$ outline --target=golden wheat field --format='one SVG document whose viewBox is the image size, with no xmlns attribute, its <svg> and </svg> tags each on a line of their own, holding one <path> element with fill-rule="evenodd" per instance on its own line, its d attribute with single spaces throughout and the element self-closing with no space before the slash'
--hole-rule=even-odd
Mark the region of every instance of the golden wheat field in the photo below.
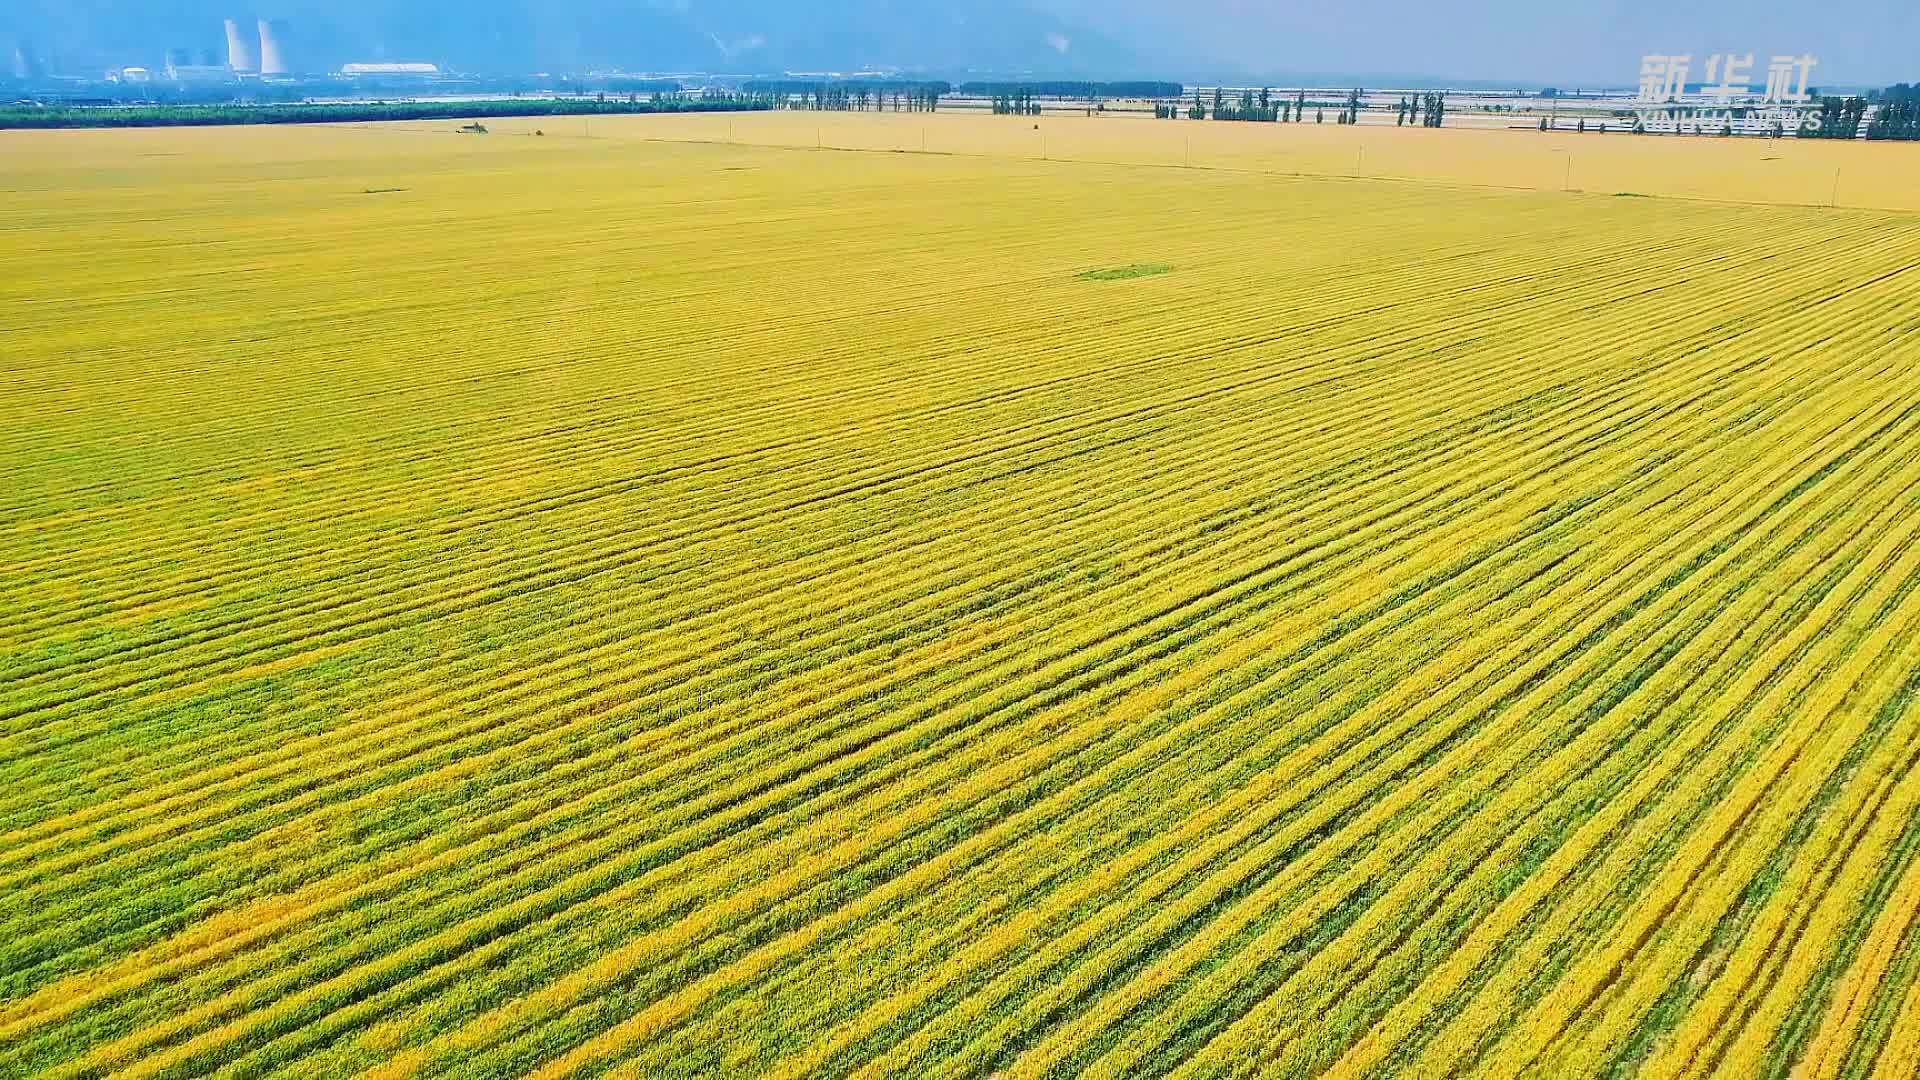
<svg viewBox="0 0 1920 1080">
<path fill-rule="evenodd" d="M 1017 119 L 782 116 L 597 119 L 590 133 L 519 120 L 467 137 L 444 125 L 0 135 L 0 1074 L 67 1076 L 1562 1076 L 1910 1077 L 1920 1073 L 1920 225 L 1911 148 L 1796 145 L 1771 151 L 1817 182 L 1841 159 L 1882 209 L 1812 206 L 1751 179 L 1763 142 L 1613 138 L 1578 144 L 1605 184 L 1574 193 L 1494 175 L 1543 146 L 1531 133 L 1367 132 L 1380 175 L 1285 175 L 1287 154 L 1346 153 L 1351 132 L 1049 119 L 1044 160 Z M 815 126 L 868 151 L 806 148 Z"/>
</svg>

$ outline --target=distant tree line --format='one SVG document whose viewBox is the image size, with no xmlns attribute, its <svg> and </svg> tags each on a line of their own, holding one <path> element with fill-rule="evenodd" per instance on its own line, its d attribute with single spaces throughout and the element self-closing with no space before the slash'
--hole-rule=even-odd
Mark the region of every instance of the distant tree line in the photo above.
<svg viewBox="0 0 1920 1080">
<path fill-rule="evenodd" d="M 991 111 L 997 115 L 1039 116 L 1042 108 L 1037 97 L 1023 91 L 1014 91 L 1003 94 L 994 94 L 991 99 Z"/>
<path fill-rule="evenodd" d="M 1231 121 L 1278 122 L 1281 107 L 1275 103 L 1271 90 L 1263 87 L 1257 93 L 1251 89 L 1243 89 L 1236 102 L 1226 100 L 1221 90 L 1216 88 L 1213 101 L 1213 119 Z"/>
<path fill-rule="evenodd" d="M 1854 140 L 1863 136 L 1869 140 L 1920 140 L 1920 86 L 1902 83 L 1865 96 L 1814 95 L 1813 102 L 1818 120 L 1817 127 L 1799 131 L 1800 138 Z M 1734 124 L 1758 116 L 1764 120 L 1768 114 L 1750 107 L 1736 106 L 1716 115 L 1720 125 L 1711 133 L 1729 137 L 1735 133 Z M 1644 116 L 1635 116 L 1630 130 L 1643 135 L 1648 128 Z M 1786 134 L 1783 124 L 1775 118 L 1770 124 L 1768 133 L 1776 138 Z M 1666 115 L 1679 122 L 1685 118 L 1681 109 L 1669 109 Z M 1866 119 L 1870 107 L 1874 113 L 1871 121 Z M 1544 118 L 1541 123 L 1542 130 L 1548 130 Z"/>
<path fill-rule="evenodd" d="M 591 84 L 583 88 L 596 89 L 616 93 L 676 94 L 683 90 L 682 84 L 673 80 L 653 79 L 613 76 L 605 79 L 603 83 Z"/>
<path fill-rule="evenodd" d="M 1422 126 L 1436 128 L 1443 126 L 1446 105 L 1444 93 L 1428 92 L 1421 94 L 1410 94 L 1402 97 L 1396 106 L 1396 126 Z"/>
<path fill-rule="evenodd" d="M 690 100 L 662 97 L 642 99 L 636 94 L 623 99 L 544 99 L 481 101 L 365 102 L 317 104 L 219 105 L 165 105 L 124 107 L 18 106 L 0 108 L 0 128 L 98 128 L 320 123 L 441 119 L 704 112 L 765 110 L 771 106 L 763 99 L 731 94 Z"/>
<path fill-rule="evenodd" d="M 845 80 L 815 81 L 792 79 L 749 80 L 741 84 L 742 93 L 763 97 L 791 108 L 850 111 L 899 111 L 918 112 L 937 111 L 940 98 L 952 92 L 951 84 L 945 81 L 882 80 Z"/>
<path fill-rule="evenodd" d="M 1309 101 L 1304 90 L 1297 91 L 1292 101 L 1269 88 L 1263 87 L 1257 90 L 1250 88 L 1239 91 L 1236 98 L 1228 98 L 1223 88 L 1214 88 L 1210 100 L 1199 90 L 1195 89 L 1190 103 L 1183 105 L 1176 103 L 1156 104 L 1154 114 L 1159 119 L 1210 119 L 1230 121 L 1281 122 L 1304 122 Z M 1330 105 L 1336 109 L 1335 123 L 1357 124 L 1365 91 L 1357 88 L 1348 92 L 1344 101 L 1311 103 L 1315 108 L 1315 122 L 1324 123 L 1326 108 Z"/>
<path fill-rule="evenodd" d="M 1862 122 L 1868 105 L 1867 98 L 1856 96 L 1843 98 L 1836 96 L 1822 96 L 1818 100 L 1820 123 L 1818 130 L 1803 133 L 1803 137 L 1830 139 L 1854 139 L 1859 136 Z"/>
<path fill-rule="evenodd" d="M 961 83 L 959 93 L 966 96 L 994 98 L 1000 97 L 1053 98 L 1084 100 L 1107 98 L 1180 98 L 1185 91 L 1180 83 L 1152 81 L 1123 81 L 1109 82 L 1053 81 L 997 82 L 978 81 Z"/>
<path fill-rule="evenodd" d="M 1874 119 L 1868 125 L 1866 137 L 1871 140 L 1920 140 L 1920 84 L 1901 83 L 1874 93 L 1871 98 L 1876 106 Z"/>
</svg>

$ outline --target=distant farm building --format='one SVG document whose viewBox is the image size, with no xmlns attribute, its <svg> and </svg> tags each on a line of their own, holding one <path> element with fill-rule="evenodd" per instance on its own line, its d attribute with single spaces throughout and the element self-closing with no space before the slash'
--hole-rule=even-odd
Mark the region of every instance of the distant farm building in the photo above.
<svg viewBox="0 0 1920 1080">
<path fill-rule="evenodd" d="M 202 56 L 197 63 L 192 52 L 183 48 L 169 49 L 166 55 L 165 75 L 169 80 L 186 83 L 211 83 L 232 81 L 235 75 L 227 65 L 214 63 L 211 56 Z"/>
<path fill-rule="evenodd" d="M 441 74 L 436 64 L 428 63 L 347 63 L 340 70 L 340 75 L 351 78 L 403 79 L 425 80 L 438 78 Z"/>
</svg>

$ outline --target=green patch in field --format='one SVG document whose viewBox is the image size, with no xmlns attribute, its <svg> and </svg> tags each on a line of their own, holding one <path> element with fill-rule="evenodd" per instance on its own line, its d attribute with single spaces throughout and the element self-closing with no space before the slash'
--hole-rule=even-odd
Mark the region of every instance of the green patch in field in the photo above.
<svg viewBox="0 0 1920 1080">
<path fill-rule="evenodd" d="M 1088 270 L 1075 275 L 1080 279 L 1097 281 L 1120 280 L 1158 275 L 1171 272 L 1173 267 L 1167 264 L 1143 263 L 1110 268 Z"/>
</svg>

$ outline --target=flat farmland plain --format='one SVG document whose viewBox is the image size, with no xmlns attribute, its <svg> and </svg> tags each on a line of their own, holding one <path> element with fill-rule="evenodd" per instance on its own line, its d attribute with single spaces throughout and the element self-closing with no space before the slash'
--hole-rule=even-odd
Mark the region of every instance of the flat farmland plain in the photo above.
<svg viewBox="0 0 1920 1080">
<path fill-rule="evenodd" d="M 713 116 L 476 137 L 433 126 L 0 135 L 0 946 L 0 1073 L 66 1076 L 1381 1075 L 1915 1076 L 1920 1052 L 1920 218 L 1908 212 L 1669 199 L 1024 156 L 1018 126 L 982 153 L 888 153 L 678 141 Z M 897 142 L 906 120 L 833 117 L 823 123 Z M 981 119 L 931 119 L 936 138 L 984 138 Z"/>
<path fill-rule="evenodd" d="M 1653 196 L 1743 203 L 1920 210 L 1920 182 L 1913 177 L 1912 147 L 1890 142 L 1630 135 L 1616 125 L 1611 132 L 1401 128 L 1361 125 L 1171 121 L 1050 114 L 1037 118 L 940 114 L 781 111 L 749 114 L 694 114 L 654 117 L 504 119 L 493 123 L 497 132 L 608 140 L 660 139 L 806 148 L 819 147 L 1223 170 L 1269 175 L 1411 181 L 1504 190 Z"/>
</svg>

